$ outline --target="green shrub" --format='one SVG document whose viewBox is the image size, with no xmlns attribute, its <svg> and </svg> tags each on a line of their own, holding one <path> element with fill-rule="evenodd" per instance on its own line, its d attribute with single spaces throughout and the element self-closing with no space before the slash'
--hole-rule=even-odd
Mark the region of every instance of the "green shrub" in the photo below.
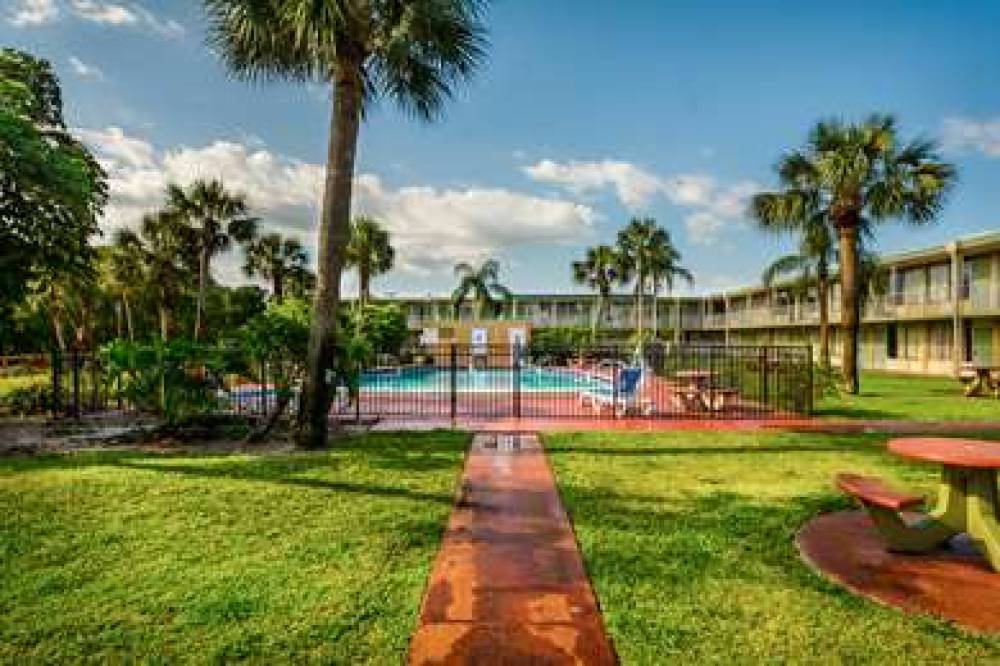
<svg viewBox="0 0 1000 666">
<path fill-rule="evenodd" d="M 22 416 L 43 414 L 51 410 L 54 404 L 51 387 L 47 385 L 35 385 L 33 386 L 24 386 L 13 389 L 0 397 L 0 412 Z"/>
</svg>

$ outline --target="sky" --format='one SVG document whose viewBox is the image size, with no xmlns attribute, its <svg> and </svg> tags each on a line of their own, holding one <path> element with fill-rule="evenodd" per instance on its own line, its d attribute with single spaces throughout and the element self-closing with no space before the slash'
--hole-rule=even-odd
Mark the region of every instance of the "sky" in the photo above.
<svg viewBox="0 0 1000 666">
<path fill-rule="evenodd" d="M 487 13 L 488 59 L 471 83 L 460 88 L 439 122 L 423 124 L 386 102 L 375 105 L 362 126 L 353 206 L 355 213 L 375 215 L 390 229 L 397 252 L 397 268 L 374 283 L 376 294 L 421 295 L 451 291 L 454 263 L 496 257 L 503 267 L 502 282 L 520 292 L 574 292 L 569 264 L 591 244 L 610 243 L 632 215 L 652 216 L 670 232 L 696 282 L 689 292 L 706 293 L 759 283 L 761 266 L 791 249 L 791 240 L 762 234 L 743 216 L 750 195 L 775 186 L 774 165 L 784 151 L 800 146 L 815 121 L 833 117 L 857 121 L 873 111 L 896 114 L 904 136 L 939 140 L 944 157 L 958 166 L 960 180 L 936 223 L 918 230 L 894 223 L 880 228 L 877 249 L 886 253 L 943 243 L 954 237 L 999 229 L 1000 179 L 1000 3 L 910 1 L 814 3 L 629 0 L 494 0 Z M 313 249 L 331 103 L 329 89 L 321 84 L 249 84 L 232 79 L 206 45 L 201 4 L 192 0 L 0 0 L 0 42 L 51 60 L 61 79 L 67 122 L 92 148 L 108 170 L 112 197 L 102 222 L 106 240 L 114 228 L 137 225 L 142 215 L 162 204 L 165 184 L 215 176 L 247 196 L 264 228 L 299 237 Z M 215 277 L 230 284 L 243 281 L 238 253 L 216 261 Z M 343 286 L 353 290 L 354 276 L 347 274 Z"/>
</svg>

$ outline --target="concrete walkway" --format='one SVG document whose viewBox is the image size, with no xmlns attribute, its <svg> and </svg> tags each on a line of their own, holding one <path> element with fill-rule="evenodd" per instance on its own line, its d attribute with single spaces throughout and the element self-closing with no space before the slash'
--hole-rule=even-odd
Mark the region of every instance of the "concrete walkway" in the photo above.
<svg viewBox="0 0 1000 666">
<path fill-rule="evenodd" d="M 554 478 L 538 439 L 533 435 L 482 434 L 476 435 L 465 466 L 461 490 L 454 509 L 423 600 L 419 626 L 411 641 L 410 664 L 613 664 L 617 662 L 568 519 L 557 492 Z"/>
</svg>

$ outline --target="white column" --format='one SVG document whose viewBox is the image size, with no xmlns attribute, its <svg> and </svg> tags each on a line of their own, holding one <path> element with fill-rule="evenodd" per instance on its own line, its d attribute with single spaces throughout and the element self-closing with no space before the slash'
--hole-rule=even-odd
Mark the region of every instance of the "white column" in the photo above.
<svg viewBox="0 0 1000 666">
<path fill-rule="evenodd" d="M 964 339 L 961 312 L 961 293 L 962 259 L 958 242 L 956 241 L 947 246 L 951 263 L 951 287 L 953 332 L 952 359 L 953 371 L 957 374 L 961 367 L 964 357 Z"/>
</svg>

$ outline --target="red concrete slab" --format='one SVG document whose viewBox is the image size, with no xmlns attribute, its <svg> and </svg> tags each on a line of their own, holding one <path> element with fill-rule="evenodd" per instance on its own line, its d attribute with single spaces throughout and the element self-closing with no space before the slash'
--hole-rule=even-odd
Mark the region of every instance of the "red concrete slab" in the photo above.
<svg viewBox="0 0 1000 666">
<path fill-rule="evenodd" d="M 942 549 L 926 554 L 899 554 L 887 552 L 883 541 L 864 512 L 839 512 L 819 516 L 805 525 L 796 536 L 796 544 L 803 559 L 825 577 L 857 594 L 908 613 L 930 614 L 958 624 L 974 631 L 990 633 L 1000 632 L 1000 575 L 991 570 L 986 560 L 971 547 Z"/>
<path fill-rule="evenodd" d="M 475 438 L 463 472 L 462 489 L 455 506 L 421 606 L 420 624 L 411 641 L 410 664 L 617 664 L 568 519 L 557 492 L 554 477 L 536 436 L 523 434 L 515 439 L 482 433 Z"/>
</svg>

